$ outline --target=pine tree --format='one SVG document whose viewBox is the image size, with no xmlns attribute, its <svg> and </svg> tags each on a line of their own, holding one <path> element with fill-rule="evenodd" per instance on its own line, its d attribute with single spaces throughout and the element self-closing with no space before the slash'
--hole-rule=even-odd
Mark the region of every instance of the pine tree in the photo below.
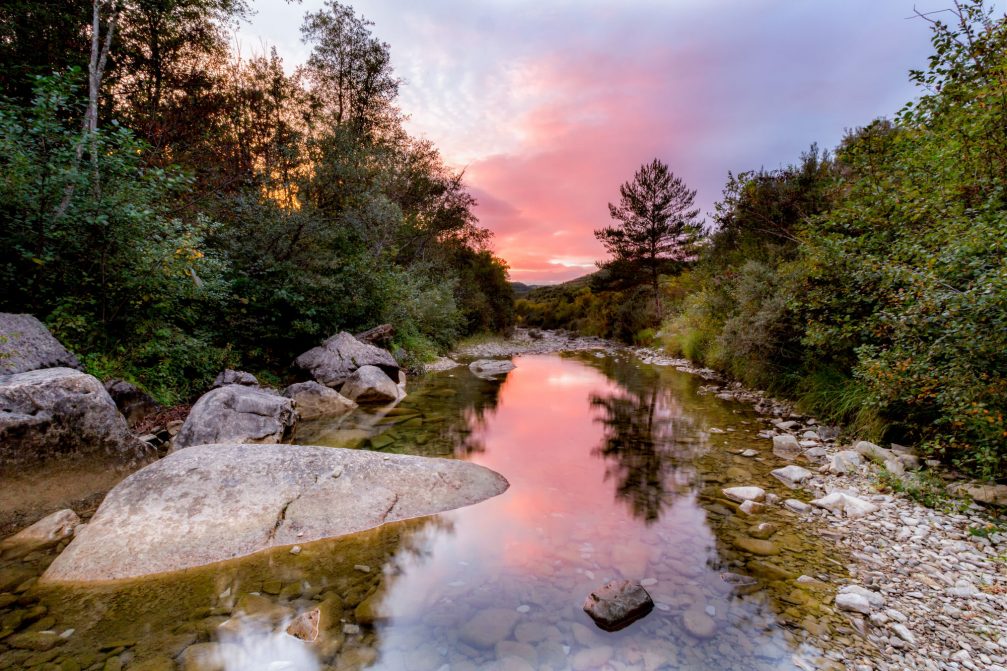
<svg viewBox="0 0 1007 671">
<path fill-rule="evenodd" d="M 622 266 L 646 274 L 653 288 L 655 303 L 659 317 L 663 316 L 659 291 L 659 276 L 693 257 L 702 228 L 698 218 L 700 210 L 694 207 L 695 190 L 690 190 L 661 160 L 655 159 L 651 163 L 642 165 L 632 180 L 621 185 L 619 205 L 609 204 L 610 214 L 616 225 L 596 230 L 595 237 L 602 242 L 612 258 L 601 267 Z"/>
</svg>

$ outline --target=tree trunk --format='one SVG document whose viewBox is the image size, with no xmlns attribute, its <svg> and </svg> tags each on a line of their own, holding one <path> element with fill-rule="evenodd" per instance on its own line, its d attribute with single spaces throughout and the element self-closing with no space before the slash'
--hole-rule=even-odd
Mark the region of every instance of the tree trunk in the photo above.
<svg viewBox="0 0 1007 671">
<path fill-rule="evenodd" d="M 90 140 L 92 147 L 91 157 L 95 176 L 95 189 L 97 189 L 98 156 L 96 135 L 98 118 L 98 102 L 101 82 L 112 40 L 118 15 L 116 0 L 110 0 L 111 12 L 104 44 L 101 44 L 100 27 L 100 9 L 103 0 L 93 0 L 91 51 L 88 69 L 89 79 L 88 83 L 89 99 L 83 123 L 82 135 L 75 152 L 75 171 L 82 159 L 85 146 Z M 75 187 L 72 182 L 66 188 L 62 199 L 54 214 L 54 219 L 60 219 L 67 210 L 75 192 Z"/>
</svg>

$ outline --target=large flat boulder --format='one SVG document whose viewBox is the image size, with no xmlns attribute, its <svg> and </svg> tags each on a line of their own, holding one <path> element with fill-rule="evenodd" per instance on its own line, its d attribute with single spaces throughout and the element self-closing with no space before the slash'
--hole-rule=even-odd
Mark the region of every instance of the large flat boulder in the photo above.
<svg viewBox="0 0 1007 671">
<path fill-rule="evenodd" d="M 92 376 L 70 368 L 49 368 L 0 376 L 0 468 L 40 463 L 56 457 L 99 455 L 123 457 L 127 460 L 149 456 L 154 451 L 130 433 L 125 419 L 100 381 Z"/>
<path fill-rule="evenodd" d="M 280 443 L 291 435 L 296 419 L 293 400 L 271 391 L 239 384 L 231 384 L 208 391 L 193 406 L 181 429 L 174 439 L 174 448 L 180 449 L 198 445 L 220 443 Z"/>
<path fill-rule="evenodd" d="M 204 445 L 181 450 L 138 471 L 120 483 L 109 493 L 95 515 L 43 575 L 44 582 L 83 582 L 110 581 L 184 569 L 248 555 L 272 547 L 291 545 L 353 533 L 394 521 L 415 518 L 470 505 L 506 491 L 509 483 L 500 475 L 483 467 L 462 461 L 313 446 L 246 444 L 242 445 Z"/>
<path fill-rule="evenodd" d="M 356 370 L 363 366 L 377 366 L 392 380 L 397 380 L 400 367 L 389 352 L 373 345 L 361 342 L 349 333 L 342 332 L 323 342 L 321 346 L 315 347 L 299 356 L 295 361 L 295 365 L 311 374 L 316 381 L 327 386 L 338 389 Z"/>
<path fill-rule="evenodd" d="M 24 314 L 0 313 L 0 375 L 21 373 L 39 369 L 63 367 L 80 369 L 81 365 L 75 356 L 66 349 L 48 330 L 40 321 L 31 315 Z"/>
</svg>

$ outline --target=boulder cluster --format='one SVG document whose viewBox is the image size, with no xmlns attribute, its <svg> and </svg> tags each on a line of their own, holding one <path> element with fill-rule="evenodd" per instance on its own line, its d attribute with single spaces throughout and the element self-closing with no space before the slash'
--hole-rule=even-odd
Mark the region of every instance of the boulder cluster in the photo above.
<svg viewBox="0 0 1007 671">
<path fill-rule="evenodd" d="M 93 460 L 98 455 L 134 472 L 109 492 L 88 525 L 71 510 L 43 511 L 31 519 L 52 513 L 0 544 L 0 555 L 10 556 L 73 538 L 44 579 L 55 581 L 113 580 L 202 565 L 274 547 L 352 533 L 391 521 L 426 515 L 477 502 L 506 490 L 506 479 L 484 468 L 464 462 L 291 444 L 298 420 L 340 419 L 362 404 L 397 404 L 406 394 L 406 377 L 393 356 L 382 348 L 343 331 L 296 358 L 293 369 L 308 379 L 279 390 L 262 384 L 249 372 L 227 369 L 219 374 L 210 389 L 195 402 L 184 418 L 159 406 L 153 398 L 125 380 L 102 381 L 82 371 L 79 361 L 31 315 L 0 314 L 0 476 L 30 467 L 43 471 L 64 468 L 64 459 Z M 490 370 L 472 372 L 489 376 L 504 374 L 513 364 L 489 362 Z M 391 327 L 374 330 L 386 336 Z"/>
</svg>

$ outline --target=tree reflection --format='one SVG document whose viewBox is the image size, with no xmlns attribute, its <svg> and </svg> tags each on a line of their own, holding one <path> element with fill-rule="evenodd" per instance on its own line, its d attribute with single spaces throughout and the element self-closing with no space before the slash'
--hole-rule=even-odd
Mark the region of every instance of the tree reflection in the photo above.
<svg viewBox="0 0 1007 671">
<path fill-rule="evenodd" d="M 691 421 L 682 415 L 681 409 L 670 390 L 663 388 L 656 377 L 647 375 L 638 369 L 611 362 L 601 365 L 606 375 L 625 386 L 618 392 L 607 394 L 591 394 L 590 405 L 601 411 L 594 420 L 604 427 L 603 442 L 591 454 L 608 460 L 604 479 L 616 481 L 616 498 L 628 504 L 634 516 L 649 524 L 659 521 L 663 509 L 672 502 L 681 486 L 690 486 L 694 479 L 693 459 L 698 442 Z"/>
</svg>

